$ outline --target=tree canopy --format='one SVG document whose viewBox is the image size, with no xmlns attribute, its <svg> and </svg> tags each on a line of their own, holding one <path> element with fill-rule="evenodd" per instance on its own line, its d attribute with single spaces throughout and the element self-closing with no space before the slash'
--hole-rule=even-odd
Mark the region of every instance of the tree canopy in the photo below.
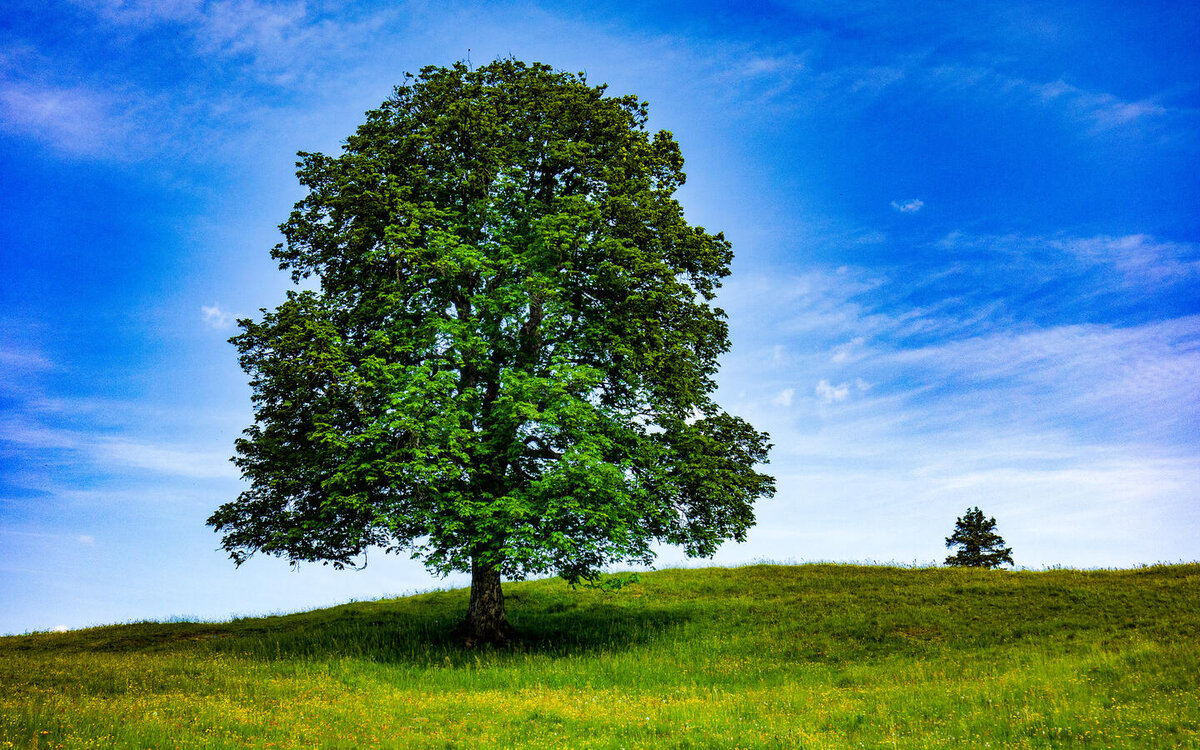
<svg viewBox="0 0 1200 750">
<path fill-rule="evenodd" d="M 1004 547 L 1004 539 L 995 533 L 996 523 L 994 518 L 986 519 L 979 507 L 969 509 L 962 517 L 957 518 L 955 529 L 952 535 L 946 538 L 946 547 L 960 547 L 956 552 L 945 559 L 945 564 L 949 566 L 978 567 L 994 568 L 1004 564 L 1012 565 L 1011 548 Z"/>
<path fill-rule="evenodd" d="M 469 631 L 479 638 L 502 639 L 506 625 L 499 579 L 553 573 L 575 582 L 619 561 L 650 563 L 655 542 L 682 545 L 690 555 L 710 556 L 727 539 L 742 540 L 754 521 L 752 502 L 773 493 L 773 479 L 755 469 L 768 458 L 768 437 L 712 401 L 718 356 L 730 348 L 724 312 L 711 304 L 733 256 L 725 236 L 688 225 L 674 194 L 685 178 L 680 150 L 670 132 L 647 133 L 647 104 L 542 65 L 500 60 L 483 67 L 429 67 L 403 84 L 348 138 L 339 156 L 300 152 L 297 176 L 308 192 L 281 227 L 285 240 L 271 252 L 296 283 L 315 278 L 257 321 L 242 319 L 234 342 L 252 387 L 255 420 L 236 444 L 236 461 L 249 487 L 208 519 L 238 565 L 256 552 L 343 567 L 357 564 L 369 547 L 413 554 L 435 572 L 473 571 Z"/>
</svg>

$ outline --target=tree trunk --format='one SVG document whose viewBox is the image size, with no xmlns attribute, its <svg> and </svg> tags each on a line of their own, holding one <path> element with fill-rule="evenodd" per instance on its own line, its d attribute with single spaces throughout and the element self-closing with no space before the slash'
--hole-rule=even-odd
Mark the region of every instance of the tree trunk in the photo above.
<svg viewBox="0 0 1200 750">
<path fill-rule="evenodd" d="M 463 637 L 465 645 L 469 647 L 485 643 L 496 645 L 504 645 L 513 636 L 513 631 L 507 620 L 504 605 L 500 571 L 485 567 L 476 559 L 472 566 L 472 579 L 469 608 L 465 619 L 460 625 L 457 632 Z"/>
</svg>

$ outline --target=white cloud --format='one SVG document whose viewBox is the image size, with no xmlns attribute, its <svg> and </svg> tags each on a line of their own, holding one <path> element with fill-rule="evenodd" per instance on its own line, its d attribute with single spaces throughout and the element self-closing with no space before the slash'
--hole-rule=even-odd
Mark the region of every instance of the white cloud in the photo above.
<svg viewBox="0 0 1200 750">
<path fill-rule="evenodd" d="M 740 310 L 738 317 L 755 323 L 743 333 L 740 340 L 766 332 L 765 321 L 773 322 L 772 331 L 794 337 L 798 335 L 819 333 L 832 337 L 862 334 L 864 321 L 870 319 L 871 313 L 854 298 L 888 285 L 888 278 L 861 268 L 844 266 L 836 268 L 810 268 L 797 275 L 775 277 L 763 276 L 733 276 L 723 287 L 720 298 L 723 308 Z M 774 343 L 789 351 L 792 345 Z M 736 325 L 738 320 L 731 317 L 731 322 Z"/>
<path fill-rule="evenodd" d="M 1189 243 L 1162 242 L 1143 233 L 1118 237 L 1102 236 L 1087 238 L 1056 238 L 1043 241 L 1048 247 L 1059 249 L 1086 263 L 1110 265 L 1121 274 L 1126 281 L 1162 285 L 1200 277 L 1200 246 Z"/>
<path fill-rule="evenodd" d="M 93 155 L 102 153 L 109 149 L 118 132 L 126 129 L 126 123 L 115 113 L 116 103 L 110 95 L 81 86 L 57 87 L 21 81 L 0 80 L 0 127 L 9 132 L 32 137 L 52 144 L 70 153 Z"/>
<path fill-rule="evenodd" d="M 1068 110 L 1081 117 L 1089 119 L 1101 130 L 1116 128 L 1130 125 L 1138 121 L 1162 117 L 1170 112 L 1167 108 L 1149 100 L 1127 101 L 1108 93 L 1090 91 L 1073 86 L 1060 80 L 1044 84 L 1037 84 L 1015 78 L 1011 86 L 1028 90 L 1044 102 L 1063 102 Z"/>
<path fill-rule="evenodd" d="M 833 353 L 830 357 L 831 363 L 840 364 L 846 362 L 850 357 L 854 349 L 861 346 L 864 340 L 863 337 L 857 337 L 854 341 L 839 345 L 833 348 Z"/>
<path fill-rule="evenodd" d="M 886 441 L 963 440 L 985 441 L 1003 436 L 1049 435 L 1045 444 L 1108 445 L 1115 454 L 1137 455 L 1148 448 L 1170 452 L 1194 445 L 1200 406 L 1200 315 L 1132 324 L 1123 322 L 1055 323 L 1076 308 L 1058 306 L 1062 295 L 1078 295 L 1074 305 L 1087 304 L 1093 283 L 1119 293 L 1122 274 L 1084 272 L 1122 262 L 1144 274 L 1165 265 L 1176 278 L 1189 278 L 1192 247 L 1167 245 L 1139 235 L 1088 240 L 1029 238 L 987 238 L 988 247 L 955 246 L 969 251 L 1004 254 L 995 264 L 1022 284 L 994 292 L 1022 297 L 1048 283 L 1054 292 L 1049 314 L 1013 322 L 1011 302 L 993 299 L 991 287 L 980 295 L 937 300 L 938 286 L 926 288 L 927 278 L 897 272 L 889 279 L 865 269 L 816 270 L 794 277 L 733 279 L 726 304 L 736 340 L 759 345 L 767 358 L 774 345 L 787 348 L 789 380 L 815 382 L 812 400 L 784 413 L 753 405 L 773 405 L 779 392 L 760 385 L 762 355 L 727 360 L 722 371 L 723 388 L 748 394 L 734 408 L 777 438 L 777 445 L 800 446 L 791 419 L 811 420 L 823 431 L 845 422 L 859 427 L 832 435 L 821 431 L 819 441 L 845 453 L 875 451 L 866 435 L 888 436 Z M 962 279 L 949 288 L 974 287 L 971 263 L 964 262 Z M 1078 289 L 1065 289 L 1060 281 L 1067 269 L 1074 269 Z M 1016 438 L 1004 449 L 1011 456 L 1022 438 Z M 1173 257 L 1179 266 L 1152 259 Z M 922 307 L 911 306 L 913 298 L 927 300 Z M 1036 447 L 1033 453 L 1044 457 L 1048 448 Z"/>
<path fill-rule="evenodd" d="M 975 235 L 953 231 L 934 244 L 938 250 L 964 259 L 961 263 L 948 269 L 949 274 L 977 273 L 970 256 L 985 256 L 991 269 L 1005 268 L 1009 293 L 1046 284 L 1055 285 L 1060 291 L 1054 296 L 1057 302 L 1069 302 L 1071 294 L 1093 296 L 1103 293 L 1127 294 L 1130 287 L 1153 293 L 1200 280 L 1200 243 L 1163 241 L 1146 234 L 1082 237 L 1063 235 Z M 1064 284 L 1073 284 L 1077 287 L 1071 293 Z"/>
<path fill-rule="evenodd" d="M 76 5 L 88 9 L 107 21 L 118 24 L 143 27 L 163 22 L 177 22 L 195 19 L 201 13 L 201 0 L 72 0 Z"/>
<path fill-rule="evenodd" d="M 993 63 L 932 65 L 930 55 L 901 51 L 877 63 L 821 66 L 823 60 L 838 58 L 821 54 L 821 47 L 808 48 L 802 55 L 789 54 L 763 58 L 758 50 L 750 51 L 726 44 L 713 57 L 717 71 L 713 76 L 724 89 L 735 93 L 749 112 L 778 112 L 781 107 L 799 107 L 816 112 L 835 105 L 841 112 L 869 105 L 898 88 L 928 96 L 947 95 L 958 100 L 972 98 L 1005 106 L 1049 108 L 1086 126 L 1080 134 L 1096 136 L 1116 130 L 1132 132 L 1137 128 L 1175 124 L 1185 128 L 1190 136 L 1194 133 L 1194 112 L 1161 104 L 1155 96 L 1130 100 L 1108 92 L 1082 88 L 1060 80 L 1044 81 L 1006 74 L 1006 61 L 998 59 Z M 896 211 L 913 204 L 907 212 L 919 210 L 920 200 L 895 200 Z M 756 61 L 748 65 L 743 61 L 748 58 Z"/>
<path fill-rule="evenodd" d="M 1089 133 L 1096 134 L 1158 120 L 1173 114 L 1172 110 L 1149 99 L 1130 101 L 1106 92 L 1084 89 L 1060 80 L 1040 82 L 1004 74 L 993 68 L 952 65 L 936 67 L 928 71 L 930 81 L 953 91 L 987 95 L 1024 103 L 1057 107 L 1070 118 L 1089 123 Z"/>
<path fill-rule="evenodd" d="M 1109 95 L 1105 95 L 1092 105 L 1091 116 L 1095 119 L 1098 125 L 1104 128 L 1113 128 L 1144 119 L 1162 116 L 1168 114 L 1169 110 L 1163 106 L 1147 101 L 1128 102 L 1119 100 Z"/>
<path fill-rule="evenodd" d="M 815 387 L 815 394 L 824 402 L 828 404 L 845 400 L 848 396 L 850 392 L 850 384 L 844 383 L 834 386 L 826 379 L 821 379 Z"/>
<path fill-rule="evenodd" d="M 11 349 L 0 349 L 0 394 L 13 397 L 28 393 L 36 381 L 36 375 L 42 372 L 54 369 L 54 364 L 43 356 L 35 352 L 15 348 Z"/>
<path fill-rule="evenodd" d="M 40 354 L 29 352 L 6 349 L 0 349 L 0 365 L 6 370 L 16 369 L 25 371 L 50 369 L 53 364 Z"/>
<path fill-rule="evenodd" d="M 53 628 L 51 632 L 62 633 L 69 632 L 70 628 L 65 625 L 58 625 Z"/>
<path fill-rule="evenodd" d="M 788 407 L 792 405 L 794 393 L 794 388 L 786 388 L 778 393 L 772 400 L 772 404 L 782 407 Z"/>
<path fill-rule="evenodd" d="M 88 448 L 96 461 L 145 470 L 158 474 L 197 478 L 233 478 L 238 476 L 238 472 L 229 461 L 229 453 L 201 450 L 188 446 L 167 446 L 117 438 L 106 438 L 91 442 Z"/>
<path fill-rule="evenodd" d="M 95 544 L 95 540 L 94 536 L 90 535 L 76 535 L 76 541 L 81 544 L 87 546 L 92 546 Z"/>
<path fill-rule="evenodd" d="M 302 85 L 314 75 L 319 62 L 326 76 L 341 62 L 360 59 L 365 49 L 355 41 L 370 38 L 391 20 L 399 16 L 399 11 L 385 8 L 365 12 L 360 20 L 349 12 L 319 18 L 306 2 L 260 2 L 256 0 L 217 0 L 210 2 L 195 0 L 166 0 L 162 2 L 143 0 L 75 0 L 82 6 L 94 12 L 97 18 L 118 29 L 137 29 L 160 24 L 176 24 L 193 44 L 193 53 L 200 58 L 218 58 L 233 64 L 262 81 L 277 86 Z"/>
<path fill-rule="evenodd" d="M 796 59 L 782 56 L 770 57 L 757 56 L 750 59 L 742 64 L 741 73 L 746 76 L 772 75 L 782 70 L 795 70 L 802 67 L 802 63 Z"/>
<path fill-rule="evenodd" d="M 891 204 L 894 210 L 903 213 L 915 213 L 920 211 L 925 203 L 919 199 L 913 198 L 901 201 L 892 201 Z"/>
<path fill-rule="evenodd" d="M 218 303 L 211 306 L 201 306 L 201 312 L 205 323 L 211 327 L 218 330 L 222 330 L 231 328 L 235 322 L 236 316 L 222 310 Z"/>
<path fill-rule="evenodd" d="M 1200 413 L 1200 347 L 1200 315 L 1137 326 L 1086 324 L 1057 326 L 1020 332 L 1001 332 L 879 354 L 878 365 L 887 363 L 906 372 L 906 379 L 929 385 L 953 384 L 958 410 L 968 401 L 1013 420 L 1022 418 L 1015 411 L 1025 413 L 1025 419 L 1060 421 L 1126 433 L 1164 430 L 1196 420 Z"/>
<path fill-rule="evenodd" d="M 35 451 L 64 451 L 74 455 L 70 461 L 76 465 L 82 460 L 90 463 L 106 472 L 112 472 L 114 468 L 145 470 L 155 474 L 202 479 L 221 479 L 238 477 L 238 472 L 229 461 L 229 453 L 196 446 L 152 442 L 109 435 L 99 435 L 77 430 L 43 426 L 24 419 L 9 418 L 0 422 L 0 441 Z"/>
<path fill-rule="evenodd" d="M 319 41 L 324 29 L 319 25 L 309 23 L 307 10 L 304 3 L 267 4 L 246 0 L 232 0 L 225 2 L 216 2 L 207 6 L 199 24 L 199 36 L 204 50 L 224 55 L 251 54 L 257 57 L 260 64 L 274 66 L 282 63 L 282 55 L 304 51 L 305 42 Z"/>
<path fill-rule="evenodd" d="M 412 18 L 393 8 L 345 9 L 326 15 L 305 2 L 256 2 L 252 0 L 75 0 L 75 4 L 90 13 L 89 28 L 97 42 L 137 50 L 143 34 L 172 38 L 171 60 L 150 60 L 148 70 L 171 64 L 181 71 L 164 89 L 161 76 L 149 81 L 132 74 L 120 59 L 98 54 L 73 62 L 59 54 L 42 53 L 30 44 L 0 55 L 0 130 L 42 141 L 67 154 L 125 161 L 164 157 L 163 163 L 185 156 L 208 160 L 216 156 L 235 157 L 256 146 L 252 142 L 283 130 L 304 134 L 312 145 L 312 121 L 325 123 L 343 115 L 349 93 L 369 88 L 373 105 L 388 86 L 370 79 L 372 74 L 385 75 L 384 67 L 361 40 L 374 38 L 385 27 L 389 39 L 403 33 Z M 312 103 L 336 92 L 336 105 L 314 113 Z M 351 109 L 358 116 L 364 107 L 354 104 Z M 400 72 L 389 68 L 385 74 L 394 77 Z"/>
</svg>

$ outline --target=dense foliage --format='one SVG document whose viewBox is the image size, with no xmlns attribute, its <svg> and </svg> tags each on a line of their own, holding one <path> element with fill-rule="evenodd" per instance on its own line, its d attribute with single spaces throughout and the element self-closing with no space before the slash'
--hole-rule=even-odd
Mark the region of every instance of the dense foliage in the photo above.
<svg viewBox="0 0 1200 750">
<path fill-rule="evenodd" d="M 995 532 L 996 522 L 994 518 L 985 518 L 979 507 L 974 507 L 957 519 L 955 529 L 951 536 L 946 538 L 946 547 L 960 547 L 957 551 L 945 559 L 945 564 L 952 566 L 994 568 L 1004 564 L 1012 565 L 1011 548 L 1004 547 L 1004 539 Z"/>
<path fill-rule="evenodd" d="M 733 256 L 726 238 L 688 225 L 673 194 L 684 180 L 680 150 L 668 132 L 646 133 L 647 107 L 634 96 L 610 97 L 578 76 L 504 59 L 482 68 L 426 68 L 368 116 L 337 157 L 302 152 L 297 176 L 309 191 L 281 228 L 287 241 L 272 252 L 296 282 L 315 276 L 320 289 L 289 292 L 286 301 L 233 338 L 252 384 L 256 420 L 238 443 L 236 461 L 250 487 L 209 519 L 237 563 L 259 551 L 295 560 L 354 565 L 370 547 L 411 552 L 435 571 L 472 570 L 476 594 L 488 589 L 490 616 L 504 618 L 499 579 L 551 572 L 575 582 L 616 561 L 650 562 L 655 541 L 683 545 L 690 555 L 711 555 L 725 539 L 741 539 L 753 522 L 752 502 L 773 492 L 773 480 L 754 468 L 767 459 L 767 437 L 711 401 L 718 356 L 730 348 L 723 311 L 710 305 Z"/>
</svg>

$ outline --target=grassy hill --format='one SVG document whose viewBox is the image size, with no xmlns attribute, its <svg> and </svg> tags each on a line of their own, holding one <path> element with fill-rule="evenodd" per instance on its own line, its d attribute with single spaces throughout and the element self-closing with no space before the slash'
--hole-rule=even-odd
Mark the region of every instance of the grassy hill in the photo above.
<svg viewBox="0 0 1200 750">
<path fill-rule="evenodd" d="M 557 580 L 505 584 L 509 615 L 525 639 L 511 649 L 462 649 L 446 636 L 466 606 L 466 591 L 439 592 L 297 614 L 222 623 L 146 623 L 0 638 L 0 747 L 253 747 L 258 748 L 709 747 L 1200 747 L 1200 565 L 1158 566 L 1134 570 L 1016 572 L 819 565 L 726 568 L 643 573 L 639 582 L 617 590 L 570 589 Z"/>
</svg>

